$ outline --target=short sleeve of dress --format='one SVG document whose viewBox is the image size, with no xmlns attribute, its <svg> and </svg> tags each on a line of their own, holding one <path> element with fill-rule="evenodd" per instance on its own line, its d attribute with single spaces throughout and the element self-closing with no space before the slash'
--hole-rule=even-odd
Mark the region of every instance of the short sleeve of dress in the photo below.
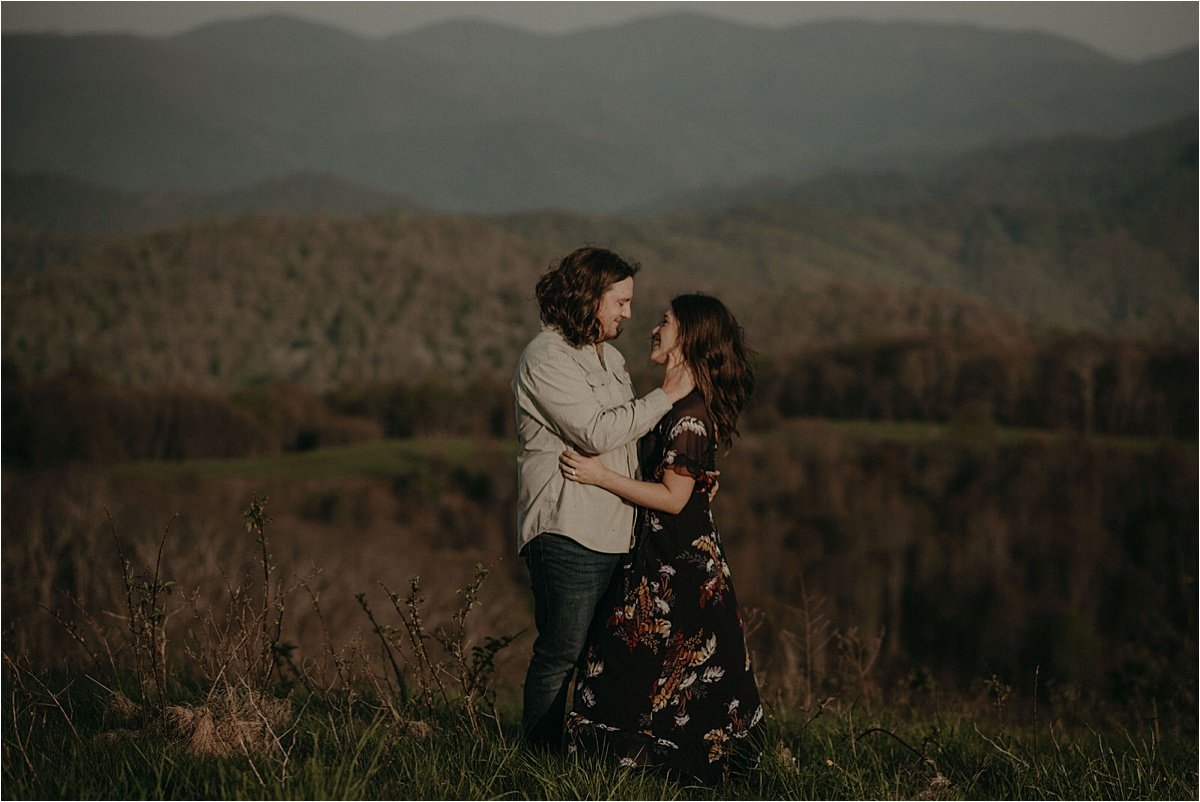
<svg viewBox="0 0 1200 802">
<path fill-rule="evenodd" d="M 702 484 L 708 481 L 711 444 L 711 425 L 706 415 L 690 414 L 686 411 L 670 414 L 664 434 L 664 448 L 663 457 L 655 473 L 656 479 L 661 479 L 667 469 L 690 476 Z"/>
</svg>

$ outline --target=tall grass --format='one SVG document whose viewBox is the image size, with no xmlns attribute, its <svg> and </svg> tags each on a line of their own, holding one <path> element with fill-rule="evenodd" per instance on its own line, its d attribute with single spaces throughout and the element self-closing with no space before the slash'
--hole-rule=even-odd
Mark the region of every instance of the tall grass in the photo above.
<svg viewBox="0 0 1200 802">
<path fill-rule="evenodd" d="M 421 581 L 414 576 L 407 597 L 384 588 L 391 608 L 372 609 L 363 596 L 359 600 L 379 648 L 358 640 L 342 646 L 327 638 L 323 655 L 298 658 L 279 633 L 302 588 L 319 617 L 322 602 L 305 577 L 288 583 L 277 576 L 266 499 L 253 498 L 244 515 L 257 572 L 226 573 L 224 593 L 214 596 L 175 586 L 163 573 L 163 552 L 172 546 L 168 527 L 145 561 L 125 549 L 114 524 L 118 559 L 111 568 L 127 601 L 121 613 L 107 616 L 78 599 L 78 617 L 57 616 L 87 659 L 51 669 L 6 646 L 4 654 L 3 794 L 9 798 L 576 798 L 580 799 L 843 798 L 951 799 L 966 798 L 1192 798 L 1197 794 L 1196 741 L 1184 735 L 1163 739 L 1155 726 L 1136 729 L 1073 723 L 1037 712 L 1012 709 L 1011 689 L 994 677 L 977 699 L 935 693 L 888 699 L 872 670 L 879 644 L 831 626 L 814 599 L 803 633 L 790 635 L 795 642 L 839 641 L 846 656 L 837 695 L 786 702 L 778 691 L 757 751 L 718 788 L 681 784 L 650 770 L 623 770 L 603 756 L 551 755 L 525 748 L 513 693 L 495 693 L 495 658 L 514 638 L 482 634 L 468 625 L 489 571 L 483 565 L 457 595 L 456 609 L 438 625 L 428 621 Z M 186 611 L 200 626 L 172 630 L 169 619 Z"/>
<path fill-rule="evenodd" d="M 379 714 L 350 716 L 329 700 L 292 701 L 304 711 L 289 742 L 287 763 L 237 755 L 221 758 L 192 756 L 171 740 L 150 738 L 114 741 L 103 738 L 103 722 L 81 710 L 72 721 L 77 737 L 61 717 L 42 720 L 36 731 L 27 729 L 35 707 L 14 708 L 13 699 L 5 699 L 5 718 L 32 737 L 18 746 L 13 724 L 5 728 L 3 790 L 6 798 L 486 799 L 499 797 L 540 799 L 1061 799 L 1188 799 L 1197 796 L 1195 743 L 1167 742 L 1121 733 L 1010 730 L 984 716 L 884 708 L 871 712 L 850 708 L 828 709 L 818 720 L 777 710 L 768 724 L 760 759 L 716 788 L 679 784 L 652 771 L 622 769 L 601 756 L 551 755 L 526 749 L 518 732 L 515 709 L 488 715 L 481 733 L 475 735 L 452 710 L 439 709 L 428 732 L 398 726 Z"/>
<path fill-rule="evenodd" d="M 999 665 L 968 686 L 947 681 L 903 654 L 888 618 L 855 614 L 856 596 L 832 596 L 829 581 L 806 583 L 805 565 L 820 559 L 845 569 L 847 592 L 898 599 L 903 586 L 878 558 L 890 548 L 900 570 L 905 556 L 950 554 L 952 571 L 929 573 L 936 617 L 925 623 L 941 644 L 954 642 L 955 582 L 996 581 L 996 544 L 1076 543 L 1099 549 L 1100 540 L 1022 532 L 1080 476 L 1089 480 L 1068 499 L 1077 515 L 1131 497 L 1130 514 L 1154 508 L 1161 522 L 1142 547 L 1146 576 L 1157 576 L 1158 554 L 1179 539 L 1195 503 L 1170 488 L 1194 489 L 1194 449 L 1185 454 L 1097 441 L 1062 449 L 1030 435 L 1020 448 L 980 443 L 979 432 L 866 430 L 849 424 L 812 423 L 738 444 L 719 504 L 733 511 L 735 577 L 746 582 L 746 632 L 770 715 L 760 756 L 718 789 L 687 786 L 590 756 L 550 756 L 526 750 L 517 726 L 519 687 L 531 618 L 523 568 L 511 557 L 511 443 L 430 439 L 375 443 L 260 460 L 138 464 L 97 472 L 5 476 L 6 506 L 2 791 L 7 797 L 332 798 L 1187 798 L 1197 794 L 1195 712 L 1165 700 L 1189 698 L 1194 678 L 1176 672 L 1194 645 L 1148 666 L 1143 677 L 1169 683 L 1170 697 L 1150 684 L 1111 705 L 1081 684 L 1053 680 L 1045 663 L 1016 678 Z M 1072 552 L 1068 568 L 1111 561 L 1111 551 Z M 1109 523 L 1084 516 L 1080 532 L 1108 532 Z M 991 511 L 998 487 L 1014 509 Z M 1057 565 L 1034 549 L 1026 566 Z M 771 466 L 771 482 L 756 481 L 755 465 Z M 976 617 L 963 626 L 994 634 Z M 946 537 L 930 544 L 935 521 Z M 925 504 L 946 520 L 919 515 Z"/>
</svg>

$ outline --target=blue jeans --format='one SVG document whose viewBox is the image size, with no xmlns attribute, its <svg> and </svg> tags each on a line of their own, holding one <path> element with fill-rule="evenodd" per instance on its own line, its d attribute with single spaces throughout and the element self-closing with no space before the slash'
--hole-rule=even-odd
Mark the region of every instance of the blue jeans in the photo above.
<svg viewBox="0 0 1200 802">
<path fill-rule="evenodd" d="M 541 534 L 526 545 L 523 556 L 530 573 L 537 637 L 533 645 L 533 656 L 525 679 L 523 727 L 531 742 L 553 748 L 561 747 L 567 694 L 571 673 L 585 648 L 588 632 L 597 606 L 625 555 L 599 553 L 583 547 L 570 538 L 554 534 Z"/>
</svg>

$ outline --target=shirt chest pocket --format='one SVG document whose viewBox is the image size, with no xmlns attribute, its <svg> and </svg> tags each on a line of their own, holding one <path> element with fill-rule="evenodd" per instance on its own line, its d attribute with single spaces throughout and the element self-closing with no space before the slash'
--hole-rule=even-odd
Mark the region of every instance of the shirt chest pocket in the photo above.
<svg viewBox="0 0 1200 802">
<path fill-rule="evenodd" d="M 598 371 L 586 374 L 586 379 L 597 399 L 604 403 L 623 403 L 632 398 L 632 387 L 627 375 L 623 377 L 619 377 L 607 371 Z"/>
</svg>

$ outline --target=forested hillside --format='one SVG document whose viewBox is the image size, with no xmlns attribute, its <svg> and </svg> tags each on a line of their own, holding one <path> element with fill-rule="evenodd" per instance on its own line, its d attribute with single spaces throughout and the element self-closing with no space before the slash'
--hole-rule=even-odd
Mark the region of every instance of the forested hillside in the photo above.
<svg viewBox="0 0 1200 802">
<path fill-rule="evenodd" d="M 290 380 L 320 392 L 342 386 L 475 378 L 503 381 L 538 320 L 532 285 L 549 263 L 585 241 L 609 246 L 643 263 L 634 318 L 622 343 L 637 370 L 651 319 L 672 294 L 695 289 L 719 294 L 737 312 L 758 352 L 781 366 L 849 349 L 888 365 L 886 353 L 929 354 L 942 381 L 962 387 L 952 367 L 985 357 L 1011 366 L 984 383 L 1036 387 L 1042 372 L 1027 357 L 1070 332 L 1128 343 L 1078 347 L 1088 376 L 1119 353 L 1138 354 L 1110 371 L 1114 388 L 1150 370 L 1179 358 L 1167 343 L 1193 344 L 1196 327 L 1196 138 L 1193 120 L 1123 140 L 1085 143 L 1051 142 L 989 152 L 931 173 L 891 180 L 870 174 L 843 174 L 715 211 L 666 213 L 652 218 L 591 217 L 561 213 L 484 218 L 392 212 L 363 217 L 275 214 L 192 222 L 134 237 L 85 237 L 9 227 L 4 236 L 4 359 L 22 378 L 40 381 L 77 365 L 126 387 L 185 386 L 226 393 L 258 383 Z M 944 420 L 970 393 L 959 388 L 932 399 L 929 380 L 908 380 L 909 407 Z M 877 404 L 861 410 L 870 416 L 896 414 Z M 998 409 L 1038 403 L 992 399 Z M 880 372 L 855 370 L 859 383 Z M 1008 420 L 1042 424 L 1014 412 Z M 839 386 L 825 369 L 821 383 Z M 1139 386 L 1165 387 L 1163 377 Z"/>
</svg>

